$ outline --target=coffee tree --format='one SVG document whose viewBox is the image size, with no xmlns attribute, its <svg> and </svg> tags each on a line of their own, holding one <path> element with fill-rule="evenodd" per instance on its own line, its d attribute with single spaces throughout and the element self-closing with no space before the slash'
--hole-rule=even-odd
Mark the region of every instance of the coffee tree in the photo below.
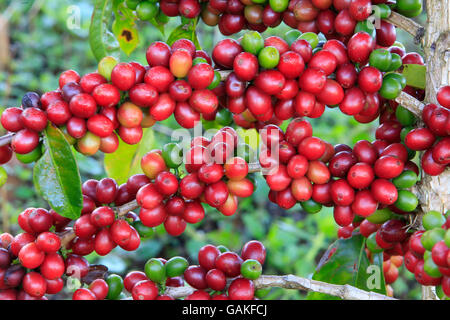
<svg viewBox="0 0 450 320">
<path fill-rule="evenodd" d="M 50 208 L 25 208 L 17 218 L 22 234 L 0 234 L 0 299 L 46 299 L 70 285 L 74 300 L 131 299 L 142 300 L 242 300 L 263 299 L 271 287 L 310 291 L 307 298 L 393 299 L 391 284 L 398 278 L 398 268 L 403 264 L 422 287 L 423 299 L 450 298 L 450 206 L 449 185 L 450 143 L 449 28 L 450 6 L 449 0 L 341 0 L 237 0 L 233 1 L 163 0 L 95 0 L 89 35 L 90 48 L 99 62 L 98 69 L 82 76 L 75 70 L 64 71 L 59 77 L 59 87 L 40 95 L 32 91 L 24 94 L 21 106 L 7 108 L 1 115 L 1 124 L 8 133 L 0 138 L 0 164 L 6 164 L 14 155 L 23 163 L 34 163 L 33 181 L 38 192 Z M 94 253 L 106 257 L 116 246 L 132 252 L 160 225 L 172 237 L 180 236 L 189 224 L 197 224 L 210 214 L 237 215 L 240 198 L 252 197 L 255 190 L 255 175 L 262 175 L 269 189 L 268 200 L 286 210 L 299 203 L 304 211 L 313 215 L 325 207 L 332 207 L 339 239 L 328 248 L 311 280 L 297 275 L 261 275 L 266 256 L 264 241 L 249 241 L 236 253 L 219 244 L 203 246 L 198 252 L 198 265 L 190 265 L 186 257 L 151 258 L 139 271 L 130 271 L 124 278 L 110 273 L 104 265 L 90 265 L 84 256 Z M 334 145 L 315 136 L 309 119 L 320 118 L 328 108 L 336 108 L 362 125 L 375 121 L 379 123 L 372 141 L 360 140 L 354 146 Z M 163 33 L 169 19 L 180 19 L 181 24 L 162 41 L 149 43 L 145 55 L 148 65 L 117 60 L 117 52 L 132 53 L 139 42 L 138 20 L 147 22 Z M 74 153 L 90 156 L 103 152 L 109 178 L 81 180 Z M 210 54 L 202 49 L 195 30 L 200 23 L 216 27 L 225 38 L 215 44 Z M 423 47 L 424 55 L 409 51 L 396 39 L 397 27 L 406 31 Z M 153 129 L 169 134 L 174 141 L 150 151 L 147 142 Z M 283 23 L 292 29 L 284 35 L 264 36 L 264 31 Z M 173 115 L 181 130 L 171 130 L 159 124 Z M 426 7 L 427 18 L 425 27 L 412 20 Z M 214 121 L 222 127 L 214 132 L 202 128 L 203 121 Z M 253 141 L 245 140 L 242 132 L 257 131 Z M 2 167 L 1 181 L 6 182 L 6 173 Z"/>
</svg>

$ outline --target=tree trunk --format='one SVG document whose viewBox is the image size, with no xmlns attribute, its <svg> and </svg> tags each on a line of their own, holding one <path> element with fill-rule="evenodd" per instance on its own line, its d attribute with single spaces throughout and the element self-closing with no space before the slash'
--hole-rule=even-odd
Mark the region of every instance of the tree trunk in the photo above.
<svg viewBox="0 0 450 320">
<path fill-rule="evenodd" d="M 450 0 L 426 0 L 427 18 L 427 24 L 423 44 L 427 69 L 426 77 L 426 96 L 425 101 L 428 103 L 437 103 L 436 94 L 438 89 L 443 86 L 450 84 Z M 419 200 L 424 214 L 432 209 L 443 213 L 450 209 L 450 171 L 448 168 L 445 172 L 438 176 L 433 176 L 423 175 L 423 178 L 418 189 Z M 432 299 L 437 299 L 433 287 L 424 287 L 422 289 L 422 298 L 427 300 Z"/>
<path fill-rule="evenodd" d="M 423 44 L 425 56 L 425 62 L 427 67 L 426 80 L 427 85 L 426 90 L 426 97 L 425 101 L 428 103 L 437 103 L 436 96 L 437 90 L 442 86 L 450 84 L 450 0 L 426 0 L 427 16 L 428 14 L 427 23 Z M 444 212 L 450 209 L 450 171 L 448 168 L 444 173 L 438 176 L 433 176 L 424 175 L 418 190 L 420 203 L 424 212 L 434 210 Z"/>
</svg>

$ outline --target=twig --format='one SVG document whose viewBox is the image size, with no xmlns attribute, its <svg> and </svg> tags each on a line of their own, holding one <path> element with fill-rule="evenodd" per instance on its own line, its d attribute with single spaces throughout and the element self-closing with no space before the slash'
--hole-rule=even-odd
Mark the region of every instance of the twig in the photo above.
<svg viewBox="0 0 450 320">
<path fill-rule="evenodd" d="M 412 96 L 402 91 L 399 96 L 395 99 L 395 101 L 413 113 L 418 117 L 421 118 L 422 112 L 423 109 L 425 105 L 421 102 Z"/>
<path fill-rule="evenodd" d="M 424 27 L 413 20 L 402 15 L 396 12 L 392 11 L 391 15 L 386 19 L 386 21 L 398 27 L 411 34 L 414 38 L 414 42 L 418 45 L 422 41 L 425 34 L 425 29 Z"/>
<path fill-rule="evenodd" d="M 16 134 L 14 133 L 9 133 L 5 135 L 0 137 L 0 147 L 10 144 L 14 135 Z"/>
<path fill-rule="evenodd" d="M 281 288 L 316 292 L 331 295 L 346 300 L 398 300 L 394 298 L 374 292 L 370 292 L 348 285 L 340 285 L 332 284 L 291 275 L 283 275 L 279 276 L 273 275 L 264 275 L 253 281 L 255 289 L 259 289 L 273 287 L 277 287 Z M 194 292 L 195 289 L 188 287 L 168 287 L 165 293 L 175 298 L 180 298 L 185 297 Z"/>
</svg>

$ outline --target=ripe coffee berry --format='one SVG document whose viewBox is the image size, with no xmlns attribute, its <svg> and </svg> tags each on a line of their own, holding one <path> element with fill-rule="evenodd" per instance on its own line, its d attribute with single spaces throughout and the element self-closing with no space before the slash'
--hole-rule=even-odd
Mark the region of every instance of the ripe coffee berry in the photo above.
<svg viewBox="0 0 450 320">
<path fill-rule="evenodd" d="M 111 80 L 114 86 L 116 86 L 120 90 L 124 91 L 128 90 L 135 84 L 136 76 L 135 70 L 131 64 L 127 63 L 119 63 L 112 69 L 111 76 Z"/>
</svg>

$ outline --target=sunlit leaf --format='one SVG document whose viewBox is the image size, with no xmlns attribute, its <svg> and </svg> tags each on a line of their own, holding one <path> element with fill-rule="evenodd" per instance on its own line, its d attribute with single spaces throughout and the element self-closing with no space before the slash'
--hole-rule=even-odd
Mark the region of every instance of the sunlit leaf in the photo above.
<svg viewBox="0 0 450 320">
<path fill-rule="evenodd" d="M 44 132 L 44 144 L 46 150 L 41 158 L 37 162 L 34 168 L 33 177 L 34 184 L 37 191 L 49 204 L 58 214 L 71 219 L 75 219 L 80 216 L 82 208 L 82 203 L 81 180 L 78 168 L 70 146 L 63 134 L 58 128 L 49 125 Z"/>
</svg>

